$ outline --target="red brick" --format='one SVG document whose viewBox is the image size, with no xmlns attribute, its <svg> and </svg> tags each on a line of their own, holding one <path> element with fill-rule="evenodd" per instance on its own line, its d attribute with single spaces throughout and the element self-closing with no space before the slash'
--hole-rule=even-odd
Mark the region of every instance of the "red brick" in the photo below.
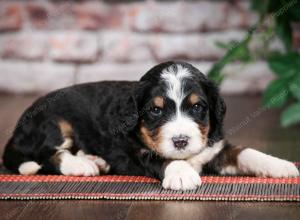
<svg viewBox="0 0 300 220">
<path fill-rule="evenodd" d="M 70 1 L 54 2 L 50 3 L 46 1 L 35 1 L 27 3 L 26 7 L 30 23 L 32 27 L 39 29 L 60 29 L 65 30 L 72 29 L 76 28 L 76 20 L 72 13 L 72 8 L 74 3 Z"/>
<path fill-rule="evenodd" d="M 162 2 L 148 1 L 146 2 L 131 4 L 127 7 L 127 12 L 131 28 L 138 31 L 156 31 L 179 32 L 187 32 L 203 30 L 220 30 L 228 28 L 244 27 L 248 27 L 256 21 L 257 17 L 256 15 L 248 10 L 248 3 L 241 3 L 237 2 L 233 4 L 226 2 L 211 2 L 207 1 L 185 2 L 181 1 L 173 2 Z"/>
<path fill-rule="evenodd" d="M 22 27 L 23 22 L 22 21 L 23 16 L 22 13 L 22 8 L 20 4 L 16 3 L 12 4 L 8 4 L 2 1 L 1 3 L 0 1 L 0 31 L 13 31 L 21 29 Z"/>
<path fill-rule="evenodd" d="M 232 4 L 228 3 L 226 6 L 225 15 L 225 20 L 223 23 L 223 27 L 224 29 L 235 28 L 242 28 L 246 29 L 251 27 L 258 19 L 258 15 L 254 13 L 250 9 L 250 7 L 249 2 L 245 1 L 240 1 L 239 3 L 237 0 L 235 4 L 231 3 Z"/>
<path fill-rule="evenodd" d="M 102 49 L 102 54 L 101 61 L 128 62 L 147 61 L 156 59 L 156 60 L 161 61 L 171 59 L 189 59 L 193 60 L 202 59 L 208 60 L 211 59 L 215 60 L 221 57 L 225 54 L 226 50 L 216 46 L 216 42 L 221 42 L 226 43 L 232 40 L 240 41 L 247 33 L 243 31 L 234 31 L 214 32 L 206 33 L 174 34 L 163 33 L 159 34 L 134 33 L 126 31 L 112 31 L 108 32 L 101 32 L 99 40 L 99 43 Z"/>
<path fill-rule="evenodd" d="M 101 63 L 90 65 L 81 65 L 78 70 L 78 74 L 76 78 L 77 79 L 76 83 L 81 83 L 98 81 L 105 80 L 139 80 L 144 73 L 148 70 L 155 65 L 155 63 L 149 62 L 144 62 L 120 63 L 114 63 L 108 62 L 106 63 Z"/>
<path fill-rule="evenodd" d="M 196 34 L 163 34 L 155 35 L 155 37 L 151 44 L 155 56 L 157 60 L 180 59 L 184 59 L 199 60 L 203 59 L 208 60 L 215 60 L 222 57 L 225 53 L 227 51 L 219 47 L 215 44 L 219 41 L 220 42 L 226 43 L 232 40 L 241 40 L 245 35 L 245 33 L 241 31 L 226 31 L 222 32 L 202 33 Z"/>
<path fill-rule="evenodd" d="M 73 8 L 74 2 L 72 1 L 55 1 L 55 4 L 52 4 L 52 6 L 50 9 L 50 15 L 49 20 L 50 28 L 53 29 L 66 30 L 77 29 L 78 27 L 75 16 L 74 16 L 73 12 Z"/>
<path fill-rule="evenodd" d="M 78 62 L 92 62 L 96 60 L 98 55 L 98 45 L 97 38 L 94 34 L 78 32 L 74 31 L 68 32 L 61 32 L 53 33 L 50 38 L 50 56 L 53 60 L 57 61 Z"/>
<path fill-rule="evenodd" d="M 82 29 L 91 30 L 97 30 L 101 28 L 114 28 L 121 27 L 123 23 L 123 19 L 122 12 L 119 8 L 117 4 L 112 6 L 101 2 L 94 1 L 90 1 L 88 2 L 84 2 L 79 4 L 75 4 L 73 7 L 73 11 L 74 15 L 76 18 L 78 26 L 82 28 Z"/>
<path fill-rule="evenodd" d="M 100 60 L 105 61 L 124 62 L 149 61 L 153 60 L 153 57 L 150 45 L 152 37 L 152 35 L 144 34 L 138 34 L 130 32 L 114 31 L 108 31 L 102 32 L 99 39 L 99 43 L 101 47 L 102 51 L 102 56 Z"/>
<path fill-rule="evenodd" d="M 43 28 L 48 26 L 49 18 L 49 5 L 45 2 L 39 3 L 36 2 L 32 3 L 28 3 L 28 5 L 26 7 L 29 17 L 30 20 L 33 26 L 37 28 Z"/>
<path fill-rule="evenodd" d="M 224 69 L 223 74 L 227 76 L 221 87 L 222 93 L 227 94 L 255 93 L 263 91 L 270 82 L 274 79 L 274 75 L 270 70 L 265 62 L 254 62 L 256 63 L 244 64 L 234 63 L 230 64 Z M 94 82 L 104 80 L 139 80 L 142 75 L 156 64 L 152 62 L 139 62 L 125 63 L 110 63 L 102 63 L 90 65 L 80 65 L 76 79 L 76 83 Z M 207 74 L 213 63 L 211 62 L 190 62 L 204 74 Z M 241 74 L 241 70 L 244 72 Z"/>
<path fill-rule="evenodd" d="M 25 93 L 44 92 L 48 92 L 60 88 L 72 85 L 75 81 L 75 69 L 72 65 L 63 64 L 32 62 L 0 61 L 0 71 L 2 76 L 0 78 L 0 90 L 2 90 L 17 93 Z"/>
<path fill-rule="evenodd" d="M 224 81 L 221 86 L 221 92 L 225 94 L 235 94 L 256 93 L 264 91 L 268 84 L 276 77 L 269 68 L 266 62 L 258 62 L 250 63 L 246 64 L 242 63 L 236 63 L 230 64 L 224 68 L 223 73 L 226 76 Z"/>
<path fill-rule="evenodd" d="M 4 36 L 1 42 L 2 42 L 2 57 L 5 58 L 21 59 L 30 60 L 40 60 L 44 58 L 47 52 L 47 48 L 48 42 L 47 35 L 46 33 L 30 32 L 25 32 L 21 34 L 8 34 Z"/>
<path fill-rule="evenodd" d="M 300 22 L 293 24 L 293 44 L 295 48 L 300 50 Z"/>
<path fill-rule="evenodd" d="M 300 31 L 295 31 L 293 34 L 293 39 L 295 48 L 300 49 Z"/>
</svg>

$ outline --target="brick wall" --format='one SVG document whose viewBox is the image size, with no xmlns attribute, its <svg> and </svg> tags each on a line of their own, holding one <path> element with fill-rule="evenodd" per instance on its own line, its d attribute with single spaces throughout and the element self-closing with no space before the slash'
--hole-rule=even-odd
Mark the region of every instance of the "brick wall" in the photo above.
<svg viewBox="0 0 300 220">
<path fill-rule="evenodd" d="M 102 80 L 136 80 L 152 66 L 159 62 L 172 59 L 179 59 L 186 60 L 194 64 L 206 73 L 214 62 L 224 55 L 225 51 L 216 46 L 216 41 L 225 42 L 232 40 L 241 40 L 244 36 L 246 31 L 257 19 L 257 15 L 249 10 L 249 1 L 234 1 L 235 3 L 224 1 L 115 1 L 52 1 L 22 1 L 0 0 L 0 90 L 23 93 L 28 92 L 43 92 L 78 83 Z M 224 72 L 229 75 L 222 87 L 224 93 L 256 92 L 262 90 L 273 77 L 263 60 L 248 65 L 234 64 L 227 67 Z M 281 44 L 275 40 L 273 44 L 274 48 L 282 48 Z"/>
</svg>

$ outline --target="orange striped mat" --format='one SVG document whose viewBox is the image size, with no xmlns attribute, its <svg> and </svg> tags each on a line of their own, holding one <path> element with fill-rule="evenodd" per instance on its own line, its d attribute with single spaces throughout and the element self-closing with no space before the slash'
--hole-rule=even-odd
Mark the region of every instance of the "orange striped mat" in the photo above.
<svg viewBox="0 0 300 220">
<path fill-rule="evenodd" d="M 227 201 L 300 201 L 300 177 L 296 178 L 269 178 L 247 177 L 231 177 L 209 176 L 202 176 L 202 185 L 195 190 L 181 191 L 166 190 L 162 188 L 160 181 L 152 178 L 133 176 L 112 176 L 80 177 L 48 175 L 25 176 L 6 174 L 0 175 L 0 199 L 19 199 L 23 200 L 46 199 L 101 199 L 124 200 L 216 200 Z"/>
</svg>

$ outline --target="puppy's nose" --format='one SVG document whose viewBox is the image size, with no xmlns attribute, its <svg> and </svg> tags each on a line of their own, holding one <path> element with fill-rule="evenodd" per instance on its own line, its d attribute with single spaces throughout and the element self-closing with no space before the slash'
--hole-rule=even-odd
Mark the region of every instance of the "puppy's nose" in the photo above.
<svg viewBox="0 0 300 220">
<path fill-rule="evenodd" d="M 178 136 L 174 136 L 172 139 L 173 143 L 175 147 L 175 148 L 180 149 L 181 149 L 185 148 L 188 144 L 189 137 L 185 135 L 180 135 Z"/>
</svg>

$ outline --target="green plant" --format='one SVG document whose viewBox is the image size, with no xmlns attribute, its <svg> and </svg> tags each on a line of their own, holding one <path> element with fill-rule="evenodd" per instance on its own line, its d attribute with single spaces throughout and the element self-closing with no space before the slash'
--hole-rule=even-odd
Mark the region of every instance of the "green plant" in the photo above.
<svg viewBox="0 0 300 220">
<path fill-rule="evenodd" d="M 292 38 L 292 23 L 300 21 L 300 0 L 252 0 L 252 9 L 259 13 L 259 21 L 249 30 L 244 39 L 239 42 L 231 42 L 226 44 L 218 41 L 217 45 L 227 50 L 226 54 L 212 67 L 207 76 L 220 85 L 225 77 L 222 73 L 223 68 L 228 64 L 236 61 L 245 62 L 250 62 L 256 58 L 265 58 L 270 68 L 276 76 L 276 79 L 269 84 L 264 93 L 263 98 L 263 105 L 267 108 L 273 108 L 286 107 L 281 116 L 281 123 L 284 127 L 300 123 L 300 54 L 293 49 Z M 248 48 L 255 35 L 262 32 L 264 33 L 260 39 L 263 46 L 262 52 L 257 54 Z M 268 51 L 269 41 L 277 36 L 284 44 L 285 48 L 285 52 Z"/>
</svg>

